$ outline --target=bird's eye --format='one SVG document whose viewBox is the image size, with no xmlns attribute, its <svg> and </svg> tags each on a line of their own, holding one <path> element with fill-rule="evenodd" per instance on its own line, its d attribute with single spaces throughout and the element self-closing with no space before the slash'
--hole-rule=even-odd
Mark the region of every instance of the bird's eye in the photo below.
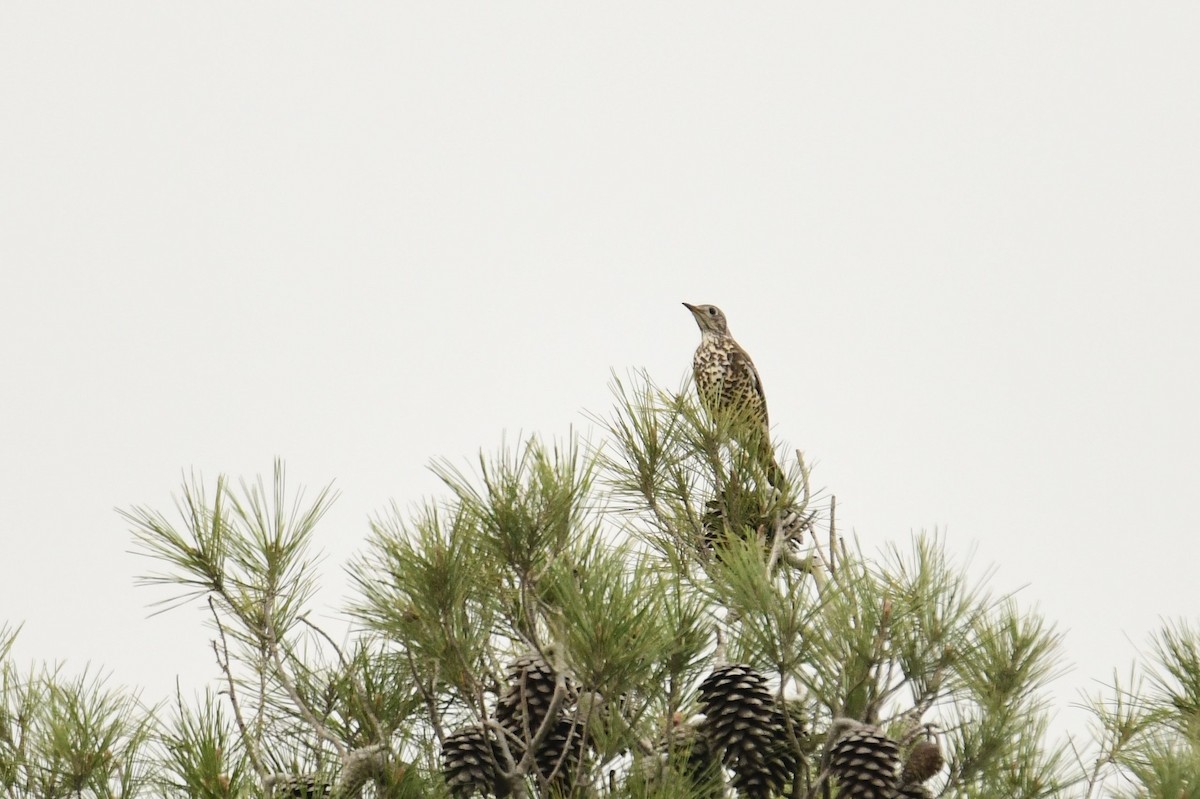
<svg viewBox="0 0 1200 799">
<path fill-rule="evenodd" d="M 716 315 L 716 308 L 710 306 L 708 309 L 708 313 L 711 317 Z"/>
</svg>

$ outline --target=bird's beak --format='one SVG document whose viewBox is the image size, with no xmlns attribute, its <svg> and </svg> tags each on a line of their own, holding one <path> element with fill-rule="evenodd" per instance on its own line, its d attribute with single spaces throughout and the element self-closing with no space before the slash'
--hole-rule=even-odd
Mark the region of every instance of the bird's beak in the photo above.
<svg viewBox="0 0 1200 799">
<path fill-rule="evenodd" d="M 695 306 L 686 302 L 681 303 L 690 311 L 694 314 L 698 314 L 698 308 Z"/>
</svg>

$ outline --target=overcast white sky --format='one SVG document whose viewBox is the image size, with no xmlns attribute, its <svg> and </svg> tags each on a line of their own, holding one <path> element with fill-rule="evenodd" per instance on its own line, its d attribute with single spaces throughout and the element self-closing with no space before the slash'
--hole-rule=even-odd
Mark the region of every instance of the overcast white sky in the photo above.
<svg viewBox="0 0 1200 799">
<path fill-rule="evenodd" d="M 997 589 L 1017 589 L 1061 626 L 1075 671 L 1059 684 L 1064 708 L 1079 688 L 1124 666 L 1162 616 L 1197 618 L 1200 459 L 1200 7 L 1193 3 L 587 4 L 44 3 L 8 1 L 0 12 L 0 619 L 24 623 L 18 658 L 102 664 L 153 699 L 214 675 L 201 613 L 189 609 L 147 620 L 147 604 L 163 595 L 132 585 L 144 568 L 114 507 L 167 506 L 184 470 L 254 476 L 285 457 L 293 484 L 336 484 L 343 495 L 318 533 L 329 575 L 321 601 L 331 613 L 347 595 L 340 566 L 363 542 L 369 517 L 394 499 L 404 507 L 439 488 L 425 466 L 436 455 L 462 462 L 520 433 L 589 430 L 583 410 L 607 411 L 609 370 L 643 366 L 669 386 L 685 376 L 699 334 L 680 301 L 719 303 L 764 376 L 776 435 L 808 453 L 818 482 L 839 496 L 839 518 L 870 550 L 917 529 L 945 529 L 951 551 L 998 567 Z"/>
</svg>

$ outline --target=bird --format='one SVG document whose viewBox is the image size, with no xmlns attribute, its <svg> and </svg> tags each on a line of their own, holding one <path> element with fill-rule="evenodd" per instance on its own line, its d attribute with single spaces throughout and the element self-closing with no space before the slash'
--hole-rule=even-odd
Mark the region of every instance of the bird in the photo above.
<svg viewBox="0 0 1200 799">
<path fill-rule="evenodd" d="M 771 486 L 778 488 L 783 475 L 771 448 L 768 411 L 761 378 L 750 356 L 735 340 L 730 333 L 725 314 L 716 305 L 694 305 L 684 302 L 684 306 L 691 312 L 701 332 L 701 341 L 693 356 L 693 370 L 697 392 L 701 402 L 710 415 L 732 413 L 743 416 L 747 430 L 739 443 L 760 455 Z"/>
</svg>

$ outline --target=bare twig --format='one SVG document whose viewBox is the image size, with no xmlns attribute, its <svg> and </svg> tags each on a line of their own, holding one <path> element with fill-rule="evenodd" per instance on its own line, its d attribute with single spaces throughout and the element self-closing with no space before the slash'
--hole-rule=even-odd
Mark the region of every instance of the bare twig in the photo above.
<svg viewBox="0 0 1200 799">
<path fill-rule="evenodd" d="M 511 793 L 516 799 L 520 799 L 526 795 L 525 782 L 518 770 L 518 762 L 513 754 L 515 746 L 510 746 L 510 735 L 514 744 L 520 743 L 511 732 L 493 718 L 487 718 L 481 723 L 491 734 L 491 739 L 496 743 L 504 763 L 496 763 L 497 770 Z"/>
<path fill-rule="evenodd" d="M 224 674 L 228 687 L 227 693 L 233 710 L 235 720 L 251 763 L 261 782 L 265 779 L 268 773 L 259 756 L 257 739 L 249 734 L 237 696 L 236 686 L 231 670 L 226 635 L 213 599 L 209 595 L 208 604 L 218 631 L 220 644 L 215 640 L 211 642 L 218 666 Z"/>
<path fill-rule="evenodd" d="M 801 497 L 800 508 L 807 508 L 811 498 L 810 473 L 803 456 L 802 450 L 796 449 L 795 453 L 800 471 L 801 479 Z"/>
<path fill-rule="evenodd" d="M 331 732 L 325 724 L 318 719 L 306 702 L 300 695 L 283 661 L 280 651 L 273 615 L 273 597 L 268 596 L 263 606 L 263 631 L 268 654 L 275 668 L 274 674 L 301 716 L 321 739 L 333 746 L 339 757 L 344 759 L 348 751 L 346 745 Z"/>
<path fill-rule="evenodd" d="M 823 591 L 827 583 L 827 579 L 824 573 L 821 569 L 814 566 L 811 555 L 807 557 L 801 558 L 798 554 L 791 552 L 785 552 L 782 556 L 784 560 L 792 569 L 805 574 L 811 575 L 816 585 L 818 592 Z M 818 560 L 824 561 L 820 558 L 818 552 Z"/>
<path fill-rule="evenodd" d="M 1085 788 L 1084 799 L 1091 799 L 1094 791 L 1103 785 L 1105 776 L 1105 769 L 1116 762 L 1115 750 L 1100 755 L 1096 760 L 1094 767 L 1090 771 Z M 1081 768 L 1085 768 L 1084 763 L 1084 757 L 1076 745 L 1073 737 L 1069 737 L 1068 742 L 1076 759 Z"/>
</svg>

